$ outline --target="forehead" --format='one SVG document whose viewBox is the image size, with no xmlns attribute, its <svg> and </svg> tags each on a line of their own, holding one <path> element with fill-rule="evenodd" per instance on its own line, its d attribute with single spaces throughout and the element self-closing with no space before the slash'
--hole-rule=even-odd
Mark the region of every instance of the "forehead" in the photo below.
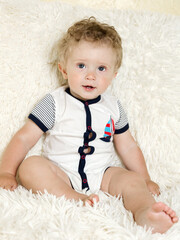
<svg viewBox="0 0 180 240">
<path fill-rule="evenodd" d="M 108 44 L 96 42 L 90 42 L 82 40 L 83 41 L 81 41 L 77 43 L 71 44 L 71 46 L 69 49 L 68 58 L 79 59 L 77 58 L 97 60 L 103 61 L 102 60 L 114 63 L 115 60 L 116 62 L 116 51 Z"/>
</svg>

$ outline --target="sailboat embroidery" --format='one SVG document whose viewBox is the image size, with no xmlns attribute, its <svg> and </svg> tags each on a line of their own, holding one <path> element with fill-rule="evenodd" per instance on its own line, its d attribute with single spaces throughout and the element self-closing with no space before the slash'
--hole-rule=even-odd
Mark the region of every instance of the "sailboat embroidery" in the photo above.
<svg viewBox="0 0 180 240">
<path fill-rule="evenodd" d="M 110 142 L 111 137 L 113 134 L 115 130 L 114 120 L 110 117 L 110 119 L 106 125 L 104 131 L 104 137 L 103 138 L 99 138 L 102 140 L 106 142 Z"/>
</svg>

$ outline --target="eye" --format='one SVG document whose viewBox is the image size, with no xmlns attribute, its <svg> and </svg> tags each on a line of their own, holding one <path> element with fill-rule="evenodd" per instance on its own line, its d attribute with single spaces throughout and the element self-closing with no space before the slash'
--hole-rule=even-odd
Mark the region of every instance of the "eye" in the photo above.
<svg viewBox="0 0 180 240">
<path fill-rule="evenodd" d="M 102 66 L 98 67 L 98 70 L 101 71 L 105 71 L 106 69 L 106 67 Z"/>
<path fill-rule="evenodd" d="M 81 63 L 79 65 L 78 63 L 78 68 L 82 69 L 85 68 L 85 64 Z"/>
</svg>

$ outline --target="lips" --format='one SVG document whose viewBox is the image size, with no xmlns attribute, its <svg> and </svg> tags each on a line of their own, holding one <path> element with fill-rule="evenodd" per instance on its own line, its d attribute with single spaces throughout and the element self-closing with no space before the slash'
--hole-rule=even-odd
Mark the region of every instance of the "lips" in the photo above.
<svg viewBox="0 0 180 240">
<path fill-rule="evenodd" d="M 90 85 L 83 85 L 83 89 L 84 88 L 88 90 L 92 90 L 96 88 Z"/>
</svg>

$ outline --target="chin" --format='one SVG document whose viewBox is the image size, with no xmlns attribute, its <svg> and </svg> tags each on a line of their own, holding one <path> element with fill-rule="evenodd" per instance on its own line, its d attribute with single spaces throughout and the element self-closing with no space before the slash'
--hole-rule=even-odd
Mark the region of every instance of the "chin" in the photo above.
<svg viewBox="0 0 180 240">
<path fill-rule="evenodd" d="M 100 95 L 93 95 L 89 96 L 85 95 L 87 96 L 82 96 L 82 99 L 85 100 L 91 100 L 96 98 Z"/>
</svg>

